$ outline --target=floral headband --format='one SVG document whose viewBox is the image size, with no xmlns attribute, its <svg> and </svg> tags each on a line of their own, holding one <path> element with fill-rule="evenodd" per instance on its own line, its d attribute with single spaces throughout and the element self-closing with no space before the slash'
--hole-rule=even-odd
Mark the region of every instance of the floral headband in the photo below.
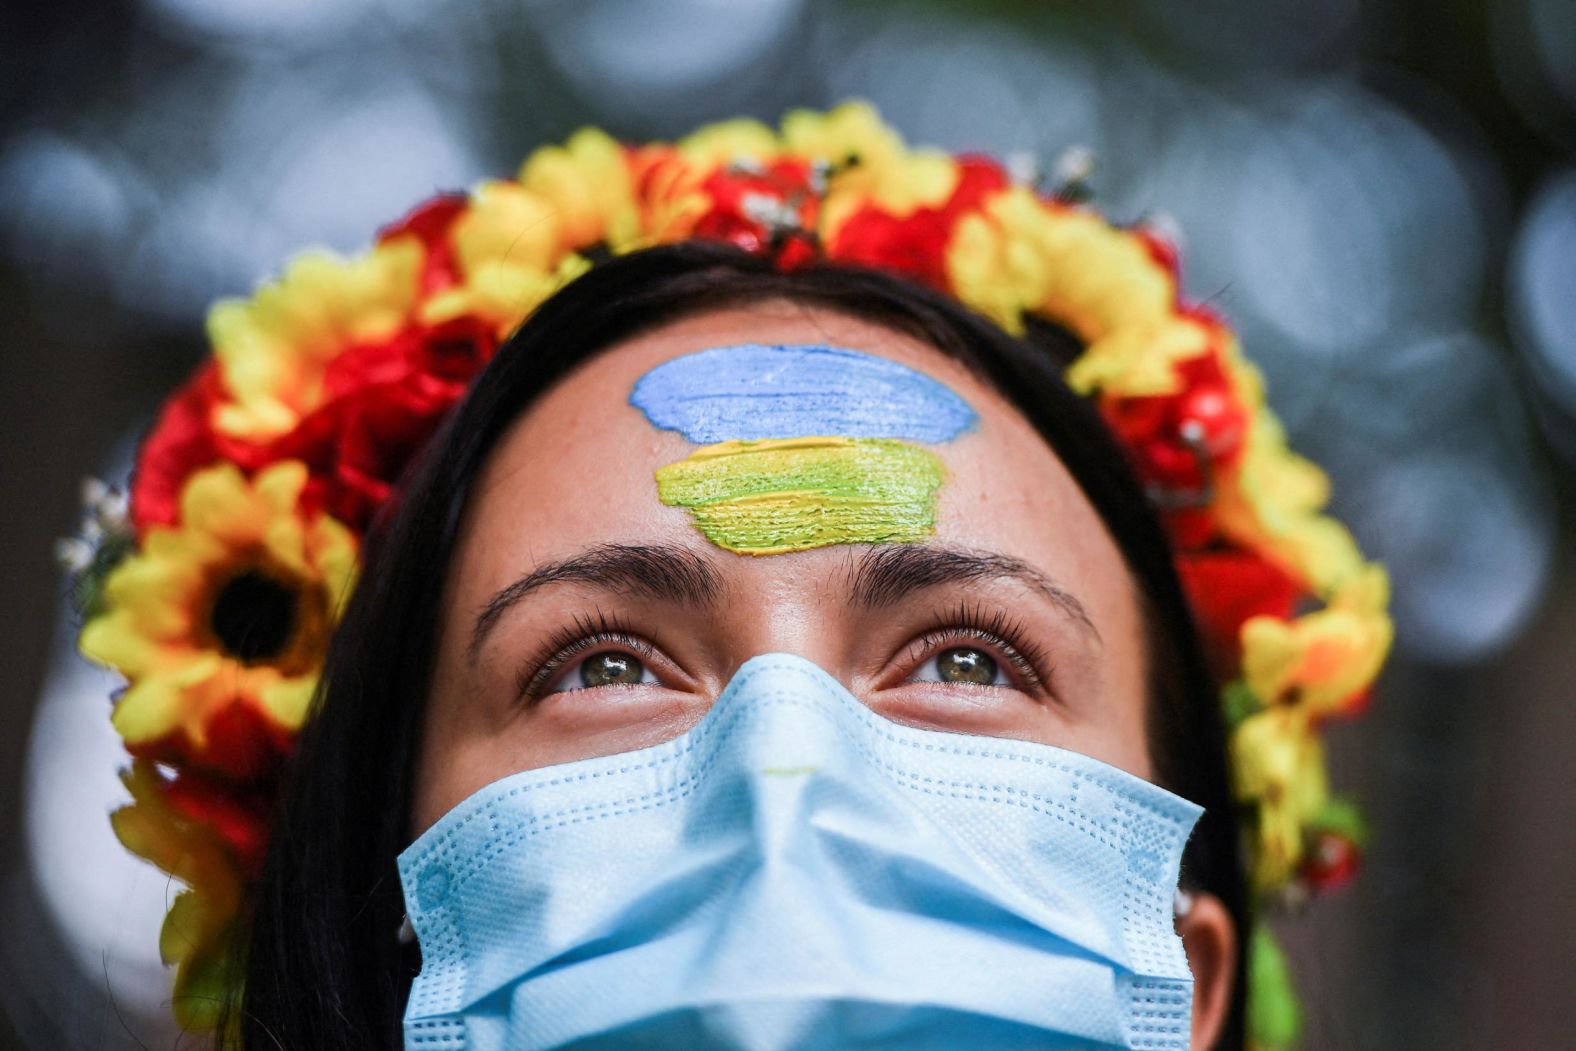
<svg viewBox="0 0 1576 1051">
<path fill-rule="evenodd" d="M 162 927 L 161 955 L 176 967 L 174 1013 L 185 1028 L 211 1030 L 235 970 L 229 960 L 270 834 L 269 819 L 334 628 L 358 572 L 360 540 L 415 455 L 501 343 L 548 295 L 603 256 L 694 238 L 727 241 L 791 268 L 813 259 L 880 267 L 946 292 L 1016 334 L 1037 318 L 1068 328 L 1086 346 L 1064 379 L 1095 401 L 1152 493 L 1177 551 L 1177 566 L 1218 672 L 1257 904 L 1278 904 L 1338 885 L 1353 873 L 1363 833 L 1357 812 L 1328 789 L 1320 727 L 1361 710 L 1392 640 L 1386 573 L 1363 559 L 1346 528 L 1323 513 L 1329 483 L 1317 466 L 1291 452 L 1254 368 L 1221 318 L 1181 299 L 1176 253 L 1153 229 L 1116 226 L 1085 205 L 1076 182 L 1050 189 L 1018 180 L 991 158 L 911 149 L 867 105 L 849 102 L 827 113 L 793 111 L 776 131 L 748 119 L 710 125 L 677 142 L 626 147 L 594 128 L 531 154 L 515 177 L 429 200 L 352 259 L 314 251 L 248 298 L 219 301 L 207 317 L 213 353 L 169 400 L 140 447 L 127 494 L 91 490 L 84 536 L 62 543 L 84 619 L 80 651 L 125 675 L 111 717 L 133 760 L 122 776 L 133 800 L 110 818 L 123 845 L 184 884 Z M 1294 1041 L 1299 1013 L 1280 952 L 1262 926 L 1251 938 L 1249 1029 L 1261 1049 Z"/>
</svg>

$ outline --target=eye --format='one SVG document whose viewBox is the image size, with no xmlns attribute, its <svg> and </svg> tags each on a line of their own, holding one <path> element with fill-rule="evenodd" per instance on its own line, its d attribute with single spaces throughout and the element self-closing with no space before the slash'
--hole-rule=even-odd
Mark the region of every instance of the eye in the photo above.
<svg viewBox="0 0 1576 1051">
<path fill-rule="evenodd" d="M 587 656 L 566 668 L 562 674 L 544 693 L 554 693 L 621 685 L 657 684 L 658 680 L 639 657 L 626 652 L 614 651 L 601 651 Z"/>
<path fill-rule="evenodd" d="M 954 646 L 940 651 L 926 660 L 910 680 L 921 682 L 961 683 L 986 686 L 1011 686 L 1012 684 L 1003 673 L 997 661 L 982 649 L 971 646 Z"/>
<path fill-rule="evenodd" d="M 910 670 L 902 681 L 913 684 L 938 684 L 1009 689 L 1040 696 L 1047 691 L 1054 668 L 1047 653 L 1018 620 L 1005 611 L 965 602 L 932 615 L 937 626 L 909 642 L 902 666 Z"/>
<path fill-rule="evenodd" d="M 598 611 L 594 618 L 582 615 L 544 641 L 543 646 L 521 666 L 516 676 L 516 699 L 526 706 L 549 694 L 599 688 L 675 684 L 685 679 L 647 638 L 633 631 L 613 617 Z M 653 674 L 652 667 L 663 670 L 663 678 Z"/>
</svg>

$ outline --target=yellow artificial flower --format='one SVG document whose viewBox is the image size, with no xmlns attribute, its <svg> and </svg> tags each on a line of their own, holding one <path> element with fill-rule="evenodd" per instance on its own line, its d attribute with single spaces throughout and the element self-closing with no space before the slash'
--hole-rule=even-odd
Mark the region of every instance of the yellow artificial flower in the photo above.
<svg viewBox="0 0 1576 1051">
<path fill-rule="evenodd" d="M 1244 624 L 1241 632 L 1244 680 L 1257 698 L 1269 705 L 1295 705 L 1314 717 L 1338 711 L 1372 683 L 1388 653 L 1393 637 L 1393 627 L 1386 611 L 1389 591 L 1387 575 L 1381 566 L 1368 565 L 1331 598 L 1324 609 L 1287 621 L 1269 617 L 1254 617 Z"/>
<path fill-rule="evenodd" d="M 176 966 L 172 1009 L 182 1028 L 197 1032 L 211 1032 L 233 987 L 235 958 L 232 950 L 242 903 L 244 879 L 234 856 L 213 828 L 187 818 L 171 808 L 165 797 L 161 779 L 152 761 L 137 760 L 121 777 L 133 800 L 110 815 L 112 826 L 122 845 L 187 886 L 176 897 L 161 928 L 159 946 L 164 964 Z"/>
<path fill-rule="evenodd" d="M 1304 852 L 1304 827 L 1325 807 L 1329 798 L 1322 742 L 1307 711 L 1301 708 L 1272 707 L 1246 717 L 1232 732 L 1229 746 L 1238 797 L 1255 809 L 1258 829 L 1252 866 L 1252 882 L 1262 890 L 1278 887 L 1291 878 Z"/>
<path fill-rule="evenodd" d="M 349 347 L 391 337 L 410 320 L 416 304 L 423 249 L 414 239 L 401 238 L 379 245 L 360 257 L 345 259 L 326 252 L 307 253 L 294 260 L 279 281 L 263 286 L 252 298 L 220 300 L 210 311 L 206 325 L 230 399 L 216 408 L 213 424 L 226 435 L 261 442 L 286 433 L 323 402 L 325 373 L 330 362 Z"/>
<path fill-rule="evenodd" d="M 1203 323 L 1193 318 L 1166 316 L 1122 325 L 1092 343 L 1067 370 L 1064 377 L 1069 386 L 1081 395 L 1099 392 L 1118 397 L 1142 397 L 1175 394 L 1181 389 L 1182 381 L 1175 368 L 1176 364 L 1207 352 L 1210 347 L 1210 332 Z"/>
<path fill-rule="evenodd" d="M 1111 390 L 1113 394 L 1169 393 L 1176 383 L 1165 366 L 1178 357 L 1194 356 L 1208 348 L 1204 326 L 1175 317 L 1176 289 L 1171 273 L 1154 259 L 1138 236 L 1113 228 L 1097 215 L 1043 202 L 1027 187 L 1010 187 L 985 201 L 981 212 L 962 218 L 946 252 L 950 283 L 958 296 L 1016 334 L 1023 331 L 1022 315 L 1026 310 L 1064 325 L 1086 342 L 1091 363 L 1071 375 L 1087 388 L 1103 377 L 1136 376 L 1138 390 Z M 1142 359 L 1153 353 L 1153 338 L 1166 352 L 1158 366 Z"/>
<path fill-rule="evenodd" d="M 959 218 L 945 252 L 948 283 L 960 300 L 991 319 L 1000 327 L 1016 336 L 1024 334 L 1023 314 L 1043 284 L 1042 268 L 1029 251 L 1013 242 L 1003 228 L 980 213 L 971 213 Z M 998 196 L 1018 193 L 1013 188 Z"/>
<path fill-rule="evenodd" d="M 1236 396 L 1241 403 L 1256 412 L 1267 411 L 1264 380 L 1261 371 L 1247 359 L 1235 335 L 1223 327 L 1216 329 L 1217 341 Z"/>
<path fill-rule="evenodd" d="M 737 118 L 703 126 L 676 143 L 678 155 L 702 176 L 718 167 L 738 161 L 768 163 L 776 158 L 782 151 L 776 135 L 767 125 L 751 118 Z"/>
<path fill-rule="evenodd" d="M 868 202 L 897 217 L 909 216 L 918 208 L 939 206 L 954 192 L 960 175 L 953 157 L 936 150 L 909 150 L 896 130 L 885 124 L 871 105 L 861 101 L 848 101 L 825 113 L 806 110 L 791 111 L 782 120 L 782 143 L 786 154 L 828 162 L 834 173 L 822 214 L 822 237 L 829 244 L 845 219 L 858 207 Z"/>
<path fill-rule="evenodd" d="M 625 150 L 610 136 L 599 129 L 587 127 L 573 134 L 564 146 L 546 146 L 535 151 L 522 166 L 518 180 L 524 190 L 549 203 L 554 210 L 560 235 L 568 247 L 579 250 L 604 241 L 615 254 L 629 250 L 639 240 L 639 220 Z"/>
<path fill-rule="evenodd" d="M 571 277 L 586 269 L 565 243 L 565 222 L 583 222 L 585 216 L 572 213 L 562 218 L 556 201 L 509 180 L 485 183 L 475 191 L 470 208 L 455 222 L 451 235 L 463 283 L 435 295 L 422 306 L 422 321 L 436 324 L 466 315 L 480 317 L 493 324 L 501 337 L 511 332 L 543 301 Z M 539 182 L 548 177 L 538 174 Z"/>
<path fill-rule="evenodd" d="M 707 175 L 714 167 L 691 163 L 675 147 L 665 144 L 640 146 L 629 154 L 628 161 L 635 185 L 640 217 L 641 246 L 670 243 L 683 240 L 692 232 L 697 222 L 711 207 L 710 197 L 701 188 Z"/>
<path fill-rule="evenodd" d="M 1282 425 L 1269 409 L 1261 407 L 1252 418 L 1239 465 L 1223 482 L 1213 510 L 1223 533 L 1264 555 L 1300 579 L 1321 597 L 1328 597 L 1361 572 L 1365 564 L 1353 537 L 1341 523 L 1321 513 L 1329 497 L 1329 480 L 1322 470 L 1310 461 L 1289 451 Z"/>
<path fill-rule="evenodd" d="M 87 622 L 78 641 L 83 655 L 121 670 L 129 684 L 113 710 L 112 721 L 131 748 L 163 741 L 199 759 L 209 747 L 210 719 L 238 702 L 286 732 L 300 727 L 330 635 L 353 583 L 358 550 L 351 531 L 326 514 L 307 514 L 299 504 L 308 469 L 296 460 L 271 465 L 250 482 L 228 462 L 196 472 L 182 488 L 178 526 L 149 528 L 138 551 L 114 569 L 105 584 L 105 611 Z"/>
</svg>

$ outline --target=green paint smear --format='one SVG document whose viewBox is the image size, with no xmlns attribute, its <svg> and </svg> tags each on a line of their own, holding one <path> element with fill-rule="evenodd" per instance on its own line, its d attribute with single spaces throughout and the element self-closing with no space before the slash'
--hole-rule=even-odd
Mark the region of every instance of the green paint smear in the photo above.
<svg viewBox="0 0 1576 1051">
<path fill-rule="evenodd" d="M 936 492 L 945 475 L 940 459 L 930 451 L 898 440 L 831 437 L 728 441 L 702 447 L 682 461 L 662 467 L 655 474 L 662 503 L 687 508 L 697 528 L 715 545 L 742 554 L 769 555 L 845 543 L 916 542 L 934 533 Z"/>
</svg>

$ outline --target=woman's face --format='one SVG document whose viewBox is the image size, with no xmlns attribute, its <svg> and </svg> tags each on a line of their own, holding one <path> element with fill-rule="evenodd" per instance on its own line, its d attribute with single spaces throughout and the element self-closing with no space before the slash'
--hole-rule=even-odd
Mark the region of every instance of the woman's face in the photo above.
<svg viewBox="0 0 1576 1051">
<path fill-rule="evenodd" d="M 1146 678 L 1139 605 L 1119 551 L 1058 457 L 1005 399 L 934 347 L 872 323 L 796 304 L 768 303 L 692 316 L 611 347 L 557 384 L 512 426 L 493 453 L 474 490 L 447 585 L 435 678 L 426 710 L 412 831 L 418 834 L 456 804 L 489 783 L 519 771 L 641 748 L 674 737 L 697 722 L 744 660 L 766 652 L 787 652 L 810 659 L 890 720 L 932 729 L 1029 740 L 1069 748 L 1147 778 L 1152 774 L 1144 730 Z M 717 544 L 684 507 L 664 504 L 655 475 L 699 448 L 678 431 L 659 429 L 630 398 L 637 381 L 659 365 L 698 351 L 744 344 L 791 344 L 839 347 L 901 364 L 935 380 L 974 409 L 976 424 L 950 440 L 916 444 L 940 461 L 933 533 L 897 542 L 839 543 L 778 554 L 741 554 Z"/>
<path fill-rule="evenodd" d="M 810 659 L 887 719 L 931 729 L 1030 740 L 1073 750 L 1152 779 L 1145 732 L 1146 664 L 1137 596 L 1117 547 L 1059 459 L 1007 401 L 932 346 L 866 321 L 784 302 L 698 314 L 611 347 L 557 384 L 512 426 L 495 450 L 473 491 L 446 589 L 436 671 L 425 714 L 413 815 L 413 836 L 487 784 L 519 771 L 641 748 L 675 737 L 699 721 L 741 664 L 760 653 L 786 652 Z M 788 553 L 739 554 L 740 541 L 690 513 L 669 466 L 679 464 L 701 488 L 763 482 L 771 470 L 750 468 L 721 479 L 747 456 L 693 457 L 701 446 L 649 417 L 660 398 L 630 398 L 638 382 L 661 365 L 703 350 L 749 344 L 838 347 L 918 371 L 918 383 L 972 408 L 973 427 L 902 446 L 898 460 L 875 459 L 834 479 L 855 502 L 883 487 L 917 491 L 934 520 L 877 523 L 894 541 L 833 543 Z M 1192 1047 L 1212 1046 L 1229 1011 L 1237 944 L 1230 915 L 1215 897 L 1200 893 L 1178 925 L 1194 978 Z M 716 378 L 691 360 L 663 373 L 662 397 L 702 409 Z M 837 399 L 871 393 L 843 383 L 844 395 L 823 391 L 811 419 L 847 418 Z M 803 507 L 805 492 L 787 469 L 770 488 Z M 911 463 L 915 479 L 880 467 Z M 711 451 L 727 433 L 699 437 Z"/>
</svg>

